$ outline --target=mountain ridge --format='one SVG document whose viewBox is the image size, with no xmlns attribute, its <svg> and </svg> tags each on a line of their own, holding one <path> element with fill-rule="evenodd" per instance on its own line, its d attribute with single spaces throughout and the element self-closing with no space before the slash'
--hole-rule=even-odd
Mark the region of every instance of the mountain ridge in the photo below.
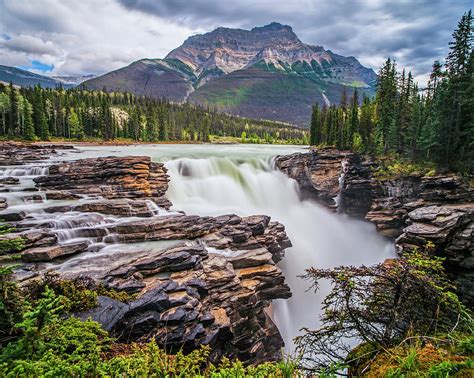
<svg viewBox="0 0 474 378">
<path fill-rule="evenodd" d="M 30 86 L 32 87 L 38 84 L 45 88 L 55 88 L 59 86 L 63 86 L 65 88 L 69 88 L 73 86 L 71 83 L 67 83 L 56 78 L 38 74 L 22 69 L 15 67 L 10 66 L 0 65 L 0 81 L 6 83 L 10 83 L 11 81 L 14 85 L 25 86 Z"/>
</svg>

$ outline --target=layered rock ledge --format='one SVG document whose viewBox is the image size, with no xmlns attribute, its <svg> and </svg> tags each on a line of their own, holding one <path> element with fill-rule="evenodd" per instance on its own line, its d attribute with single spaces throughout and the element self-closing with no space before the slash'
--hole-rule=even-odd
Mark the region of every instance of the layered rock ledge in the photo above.
<svg viewBox="0 0 474 378">
<path fill-rule="evenodd" d="M 331 149 L 320 149 L 309 152 L 276 157 L 276 165 L 279 169 L 299 183 L 304 198 L 310 198 L 331 209 L 338 208 L 339 212 L 367 220 L 374 223 L 379 233 L 394 240 L 398 252 L 424 246 L 429 242 L 434 244 L 433 253 L 445 257 L 448 271 L 456 281 L 461 295 L 467 303 L 474 306 L 474 249 L 473 212 L 474 194 L 473 179 L 453 174 L 426 176 L 416 174 L 381 180 L 376 179 L 373 174 L 377 165 L 371 158 L 350 152 Z"/>
<path fill-rule="evenodd" d="M 216 361 L 223 356 L 240 359 L 248 363 L 272 360 L 280 357 L 283 340 L 271 317 L 271 300 L 292 296 L 281 271 L 275 264 L 283 257 L 285 249 L 291 245 L 283 226 L 264 215 L 241 217 L 232 214 L 215 217 L 202 217 L 167 211 L 171 205 L 166 196 L 168 177 L 164 165 L 152 162 L 148 157 L 112 157 L 51 163 L 45 158 L 53 154 L 60 160 L 60 155 L 50 148 L 47 153 L 36 147 L 14 145 L 2 146 L 4 157 L 13 151 L 20 151 L 3 164 L 17 167 L 15 180 L 3 180 L 2 189 L 7 207 L 0 211 L 0 218 L 7 220 L 15 227 L 15 231 L 0 237 L 4 239 L 23 238 L 24 249 L 16 253 L 23 265 L 14 274 L 22 286 L 40 279 L 47 272 L 57 272 L 62 279 L 87 278 L 98 286 L 134 294 L 134 299 L 127 303 L 101 296 L 97 307 L 76 315 L 82 318 L 92 317 L 113 335 L 123 341 L 146 341 L 155 339 L 160 346 L 173 350 L 191 350 L 203 344 L 212 346 L 211 358 Z M 14 172 L 4 166 L 3 173 Z M 24 205 L 18 206 L 19 199 Z"/>
<path fill-rule="evenodd" d="M 167 170 L 162 163 L 151 162 L 150 156 L 134 156 L 132 157 L 113 157 L 84 159 L 50 166 L 48 175 L 39 177 L 34 179 L 38 187 L 44 190 L 58 192 L 65 197 L 75 197 L 79 196 L 100 197 L 108 199 L 125 198 L 150 198 L 164 208 L 169 208 L 170 204 L 164 196 L 167 190 L 169 178 L 166 174 Z M 49 193 L 50 198 L 55 194 Z"/>
</svg>

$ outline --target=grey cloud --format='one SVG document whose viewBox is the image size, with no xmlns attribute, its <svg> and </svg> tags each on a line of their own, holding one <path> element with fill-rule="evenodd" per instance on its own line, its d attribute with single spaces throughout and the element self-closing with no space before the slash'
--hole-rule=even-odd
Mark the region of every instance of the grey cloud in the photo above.
<svg viewBox="0 0 474 378">
<path fill-rule="evenodd" d="M 0 47 L 2 47 L 12 51 L 23 52 L 30 54 L 37 54 L 41 55 L 45 54 L 52 55 L 57 55 L 61 53 L 59 49 L 55 46 L 53 42 L 49 41 L 43 41 L 42 39 L 38 38 L 28 35 L 20 35 L 16 37 L 5 41 L 0 41 Z"/>
<path fill-rule="evenodd" d="M 30 59 L 47 60 L 48 64 L 55 64 L 54 74 L 69 74 L 100 73 L 114 69 L 144 57 L 163 57 L 172 49 L 180 45 L 189 35 L 210 31 L 219 26 L 249 28 L 264 25 L 274 21 L 290 25 L 303 42 L 322 46 L 342 55 L 356 57 L 363 64 L 376 70 L 386 57 L 390 56 L 396 59 L 399 67 L 406 67 L 422 78 L 427 76 L 433 60 L 446 56 L 452 32 L 458 20 L 471 4 L 469 0 L 346 0 L 238 0 L 225 2 L 221 0 L 74 0 L 0 0 L 0 35 L 4 34 L 13 37 L 10 41 L 0 40 L 0 64 L 22 64 Z"/>
</svg>

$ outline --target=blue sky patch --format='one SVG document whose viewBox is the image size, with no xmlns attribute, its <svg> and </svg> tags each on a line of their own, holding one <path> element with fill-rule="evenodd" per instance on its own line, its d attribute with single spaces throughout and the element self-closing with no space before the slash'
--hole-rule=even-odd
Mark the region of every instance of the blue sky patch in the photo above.
<svg viewBox="0 0 474 378">
<path fill-rule="evenodd" d="M 44 72 L 48 72 L 53 70 L 54 68 L 54 64 L 48 65 L 41 62 L 37 60 L 32 60 L 30 66 L 20 66 L 19 68 L 27 70 L 36 70 Z"/>
</svg>

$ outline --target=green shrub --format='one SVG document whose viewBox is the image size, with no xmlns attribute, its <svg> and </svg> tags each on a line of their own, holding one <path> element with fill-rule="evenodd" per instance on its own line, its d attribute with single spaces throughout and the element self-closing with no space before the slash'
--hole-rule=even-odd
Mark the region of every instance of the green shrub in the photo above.
<svg viewBox="0 0 474 378">
<path fill-rule="evenodd" d="M 24 303 L 22 294 L 16 284 L 10 280 L 11 273 L 14 267 L 5 267 L 0 265 L 0 347 L 10 340 L 15 338 L 16 332 L 14 328 L 15 323 L 21 319 L 24 308 Z"/>
<path fill-rule="evenodd" d="M 378 166 L 373 172 L 373 177 L 378 180 L 382 181 L 395 179 L 403 177 L 414 176 L 423 176 L 425 175 L 431 177 L 436 175 L 436 170 L 433 164 L 428 162 L 416 162 L 412 160 L 404 159 L 389 155 L 377 160 Z"/>
<path fill-rule="evenodd" d="M 68 311 L 73 312 L 80 312 L 94 307 L 98 305 L 98 295 L 107 296 L 122 302 L 128 302 L 134 299 L 136 295 L 131 295 L 125 292 L 118 292 L 114 290 L 110 290 L 99 284 L 89 277 L 78 277 L 71 280 L 61 279 L 57 272 L 47 272 L 40 280 L 32 282 L 25 290 L 25 294 L 30 300 L 34 301 L 40 298 L 46 287 L 48 287 L 54 291 L 56 295 L 60 295 L 66 298 L 65 304 Z"/>
<path fill-rule="evenodd" d="M 0 239 L 0 254 L 10 253 L 14 252 L 19 251 L 25 248 L 25 246 L 23 238 L 19 237 L 18 238 L 8 239 Z M 0 223 L 0 235 L 3 235 L 13 231 L 14 229 L 8 224 L 4 223 Z"/>
</svg>

